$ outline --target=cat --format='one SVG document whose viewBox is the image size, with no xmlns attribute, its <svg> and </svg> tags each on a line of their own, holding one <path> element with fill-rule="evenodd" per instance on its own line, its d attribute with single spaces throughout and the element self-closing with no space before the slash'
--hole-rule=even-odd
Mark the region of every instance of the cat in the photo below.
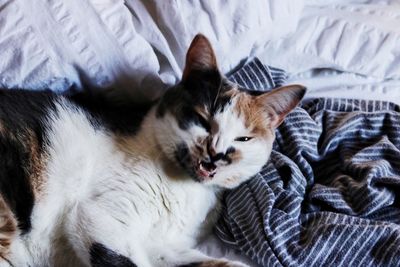
<svg viewBox="0 0 400 267">
<path fill-rule="evenodd" d="M 94 266 L 141 267 L 164 266 L 247 266 L 243 263 L 210 257 L 195 249 L 196 244 L 218 217 L 219 195 L 223 190 L 235 188 L 255 175 L 268 160 L 274 139 L 274 131 L 290 111 L 298 105 L 307 90 L 301 85 L 290 85 L 265 93 L 252 93 L 229 81 L 220 73 L 212 46 L 206 37 L 200 34 L 193 39 L 188 51 L 181 82 L 171 88 L 146 112 L 138 128 L 130 131 L 120 131 L 113 127 L 115 121 L 107 119 L 100 109 L 95 112 L 72 97 L 58 95 L 47 91 L 35 92 L 23 90 L 0 90 L 0 266 Z"/>
</svg>

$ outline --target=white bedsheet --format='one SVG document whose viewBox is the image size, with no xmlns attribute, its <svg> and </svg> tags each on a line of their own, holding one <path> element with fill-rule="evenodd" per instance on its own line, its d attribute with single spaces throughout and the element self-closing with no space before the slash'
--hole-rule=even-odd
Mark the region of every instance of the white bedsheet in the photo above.
<svg viewBox="0 0 400 267">
<path fill-rule="evenodd" d="M 83 81 L 99 88 L 115 87 L 118 93 L 131 96 L 133 100 L 153 99 L 168 85 L 175 83 L 181 75 L 185 52 L 193 36 L 198 32 L 206 34 L 214 44 L 222 71 L 228 71 L 248 56 L 259 56 L 264 63 L 285 69 L 290 72 L 290 82 L 304 83 L 309 89 L 308 97 L 319 97 L 330 96 L 389 100 L 400 104 L 400 0 L 249 0 L 219 1 L 106 0 L 0 0 L 0 86 L 5 87 L 21 87 L 33 89 L 49 88 L 56 91 L 66 90 L 73 85 L 81 88 Z M 212 238 L 202 245 L 202 249 L 217 256 L 238 257 L 234 252 L 226 249 L 216 239 Z"/>
<path fill-rule="evenodd" d="M 283 36 L 294 30 L 301 12 L 302 1 L 280 0 L 256 0 L 246 1 L 238 0 L 194 1 L 178 0 L 172 1 L 154 0 L 9 0 L 0 0 L 0 85 L 4 87 L 49 88 L 59 91 L 64 90 L 72 85 L 81 86 L 81 79 L 95 87 L 105 88 L 110 86 L 117 88 L 118 94 L 126 93 L 136 100 L 155 98 L 168 85 L 176 83 L 181 75 L 186 51 L 194 35 L 201 32 L 207 35 L 215 47 L 222 70 L 227 71 L 267 42 Z"/>
<path fill-rule="evenodd" d="M 228 71 L 249 55 L 258 56 L 266 63 L 290 71 L 291 82 L 301 82 L 309 87 L 308 97 L 327 96 L 357 97 L 389 100 L 399 103 L 400 55 L 400 0 L 304 0 L 201 1 L 175 1 L 169 2 L 158 0 L 37 0 L 33 1 L 17 0 L 0 0 L 0 87 L 22 87 L 34 89 L 49 88 L 60 92 L 74 85 L 80 89 L 82 80 L 92 86 L 102 88 L 113 87 L 119 93 L 127 94 L 137 101 L 154 98 L 168 86 L 177 82 L 181 74 L 185 52 L 192 37 L 198 32 L 206 34 L 215 45 L 222 71 Z M 327 71 L 315 71 L 322 68 L 340 70 L 344 72 L 339 74 Z M 297 30 L 287 38 L 281 38 L 294 31 L 297 25 Z"/>
<path fill-rule="evenodd" d="M 307 97 L 321 97 L 325 96 L 388 100 L 400 104 L 400 26 L 400 0 L 307 0 L 296 32 L 287 38 L 269 42 L 259 56 L 264 62 L 287 70 L 291 75 L 289 82 L 297 82 L 305 84 L 309 90 Z"/>
<path fill-rule="evenodd" d="M 327 97 L 348 98 L 381 100 L 393 102 L 400 105 L 400 80 L 392 79 L 383 79 L 358 75 L 353 73 L 341 72 L 329 69 L 325 69 L 321 70 L 313 70 L 297 74 L 292 74 L 287 83 L 297 83 L 305 85 L 309 89 L 307 95 L 308 99 L 319 97 Z"/>
</svg>

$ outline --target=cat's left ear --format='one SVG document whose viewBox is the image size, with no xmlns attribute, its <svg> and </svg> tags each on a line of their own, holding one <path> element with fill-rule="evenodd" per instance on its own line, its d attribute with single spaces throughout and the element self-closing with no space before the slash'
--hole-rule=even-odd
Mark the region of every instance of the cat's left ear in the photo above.
<svg viewBox="0 0 400 267">
<path fill-rule="evenodd" d="M 189 76 L 191 72 L 196 71 L 205 71 L 218 70 L 216 57 L 210 42 L 205 36 L 201 34 L 197 34 L 192 41 L 186 55 L 186 61 L 182 79 L 183 80 Z"/>
<path fill-rule="evenodd" d="M 192 41 L 187 53 L 185 67 L 183 72 L 182 81 L 187 82 L 185 81 L 201 80 L 209 82 L 219 83 L 222 78 L 220 74 L 218 69 L 216 57 L 213 49 L 209 40 L 205 36 L 201 34 L 197 34 Z"/>
<path fill-rule="evenodd" d="M 267 93 L 261 95 L 256 97 L 256 101 L 265 108 L 266 113 L 267 112 L 270 119 L 270 125 L 275 128 L 279 126 L 282 122 L 288 113 L 294 109 L 297 106 L 304 96 L 306 92 L 306 88 L 301 85 L 287 85 L 289 86 L 284 86 Z"/>
</svg>

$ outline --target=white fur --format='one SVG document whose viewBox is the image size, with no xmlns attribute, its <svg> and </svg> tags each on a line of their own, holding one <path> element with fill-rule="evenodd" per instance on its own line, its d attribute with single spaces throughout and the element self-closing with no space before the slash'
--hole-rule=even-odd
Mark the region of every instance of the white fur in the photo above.
<svg viewBox="0 0 400 267">
<path fill-rule="evenodd" d="M 163 127 L 164 123 L 177 124 L 172 118 L 155 123 L 154 110 L 148 115 L 138 135 L 131 137 L 115 137 L 102 130 L 95 130 L 83 112 L 66 103 L 59 103 L 57 115 L 52 116 L 50 141 L 46 171 L 47 182 L 44 194 L 35 204 L 32 216 L 32 230 L 27 234 L 16 239 L 11 248 L 10 261 L 16 266 L 89 266 L 89 249 L 93 242 L 97 242 L 131 259 L 139 267 L 164 266 L 171 266 L 208 259 L 205 255 L 191 249 L 195 245 L 207 215 L 217 203 L 215 188 L 195 182 L 178 169 L 164 163 L 169 161 L 164 158 L 154 134 L 161 130 L 169 138 L 173 138 L 175 133 L 168 127 Z M 188 139 L 193 133 L 180 133 Z M 231 266 L 245 266 L 239 263 L 231 263 Z M 196 135 L 207 134 L 198 129 Z M 156 130 L 153 125 L 159 125 Z M 229 171 L 235 173 L 235 168 Z M 5 262 L 1 266 L 8 266 Z"/>
<path fill-rule="evenodd" d="M 226 188 L 233 188 L 245 181 L 258 172 L 267 161 L 271 151 L 274 138 L 273 132 L 271 132 L 271 138 L 266 138 L 254 136 L 245 125 L 245 118 L 238 115 L 234 108 L 237 100 L 235 97 L 230 104 L 225 106 L 224 110 L 216 113 L 212 119 L 218 126 L 218 131 L 212 134 L 212 139 L 211 143 L 217 153 L 225 153 L 230 146 L 232 146 L 240 150 L 242 159 L 238 163 L 226 164 L 222 162 L 217 163 L 218 169 L 213 179 L 204 183 L 211 186 L 214 185 Z M 181 130 L 173 116 L 167 113 L 164 119 L 158 121 L 158 126 L 155 130 L 155 134 L 160 143 L 164 153 L 172 159 L 174 156 L 174 152 L 177 144 L 183 141 L 190 147 L 194 147 L 196 144 L 204 147 L 204 151 L 207 151 L 205 139 L 210 137 L 204 128 L 196 124 L 192 124 L 190 128 L 186 130 Z M 236 137 L 251 136 L 254 138 L 247 142 L 234 141 Z"/>
<path fill-rule="evenodd" d="M 223 111 L 219 111 L 214 115 L 214 119 L 219 126 L 219 130 L 212 136 L 212 145 L 217 153 L 221 152 L 224 153 L 231 145 L 241 152 L 241 159 L 238 163 L 226 166 L 224 171 L 217 174 L 209 183 L 223 186 L 229 188 L 234 188 L 258 172 L 263 165 L 267 162 L 271 151 L 274 138 L 267 139 L 256 136 L 245 126 L 245 119 L 243 115 L 238 115 L 234 108 L 236 104 L 237 98 L 233 98 L 231 104 L 227 105 Z M 253 137 L 252 139 L 246 142 L 234 141 L 238 137 L 244 137 L 242 136 Z"/>
</svg>

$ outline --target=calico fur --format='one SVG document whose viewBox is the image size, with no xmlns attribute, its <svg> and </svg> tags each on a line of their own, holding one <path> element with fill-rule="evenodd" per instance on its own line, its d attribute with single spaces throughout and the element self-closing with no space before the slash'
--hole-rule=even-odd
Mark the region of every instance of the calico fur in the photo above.
<svg viewBox="0 0 400 267">
<path fill-rule="evenodd" d="M 62 96 L 47 92 L 32 92 L 21 90 L 0 90 L 0 266 L 137 266 L 141 267 L 166 266 L 247 266 L 241 263 L 212 258 L 195 249 L 197 243 L 217 218 L 220 194 L 222 190 L 236 187 L 258 172 L 268 160 L 274 138 L 274 130 L 303 97 L 306 89 L 301 86 L 288 86 L 270 93 L 250 94 L 224 78 L 218 70 L 216 59 L 209 41 L 203 35 L 197 35 L 190 46 L 181 82 L 167 91 L 157 103 L 143 108 L 99 106 L 93 98 L 88 99 L 80 95 Z"/>
</svg>

